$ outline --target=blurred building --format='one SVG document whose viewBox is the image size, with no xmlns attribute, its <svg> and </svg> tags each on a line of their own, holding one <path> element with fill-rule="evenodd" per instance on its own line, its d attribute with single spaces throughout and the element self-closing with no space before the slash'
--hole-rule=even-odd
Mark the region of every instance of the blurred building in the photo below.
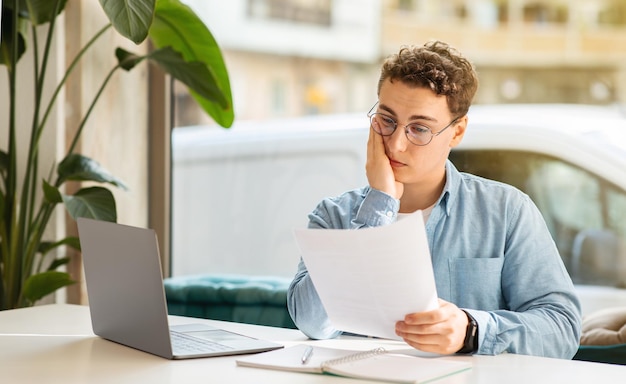
<svg viewBox="0 0 626 384">
<path fill-rule="evenodd" d="M 230 77 L 237 120 L 261 119 L 323 113 L 366 112 L 376 100 L 376 84 L 381 60 L 404 44 L 420 44 L 433 39 L 443 40 L 457 48 L 476 65 L 481 82 L 475 103 L 574 103 L 601 104 L 624 103 L 626 99 L 626 0 L 273 0 L 185 0 L 207 24 L 222 49 Z M 182 126 L 210 122 L 187 95 L 175 87 L 177 95 L 176 126 Z"/>
<path fill-rule="evenodd" d="M 519 102 L 546 103 L 550 102 L 604 104 L 626 101 L 626 0 L 453 0 L 444 2 L 433 0 L 385 1 L 381 31 L 382 52 L 388 53 L 415 37 L 421 40 L 435 38 L 444 40 L 457 47 L 474 62 L 479 72 L 481 85 L 476 101 L 480 103 Z"/>
</svg>

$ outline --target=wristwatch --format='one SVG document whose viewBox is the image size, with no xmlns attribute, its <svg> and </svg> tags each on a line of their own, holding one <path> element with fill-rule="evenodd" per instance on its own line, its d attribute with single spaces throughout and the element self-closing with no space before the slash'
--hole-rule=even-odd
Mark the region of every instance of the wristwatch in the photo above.
<svg viewBox="0 0 626 384">
<path fill-rule="evenodd" d="M 476 321 L 467 311 L 463 310 L 463 312 L 467 315 L 468 319 L 468 323 L 463 347 L 456 353 L 466 354 L 475 353 L 478 349 L 478 324 Z"/>
</svg>

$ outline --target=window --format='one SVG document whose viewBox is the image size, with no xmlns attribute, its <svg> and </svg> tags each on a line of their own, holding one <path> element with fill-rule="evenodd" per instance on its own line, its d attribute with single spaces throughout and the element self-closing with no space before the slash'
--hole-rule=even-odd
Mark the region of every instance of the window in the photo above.
<svg viewBox="0 0 626 384">
<path fill-rule="evenodd" d="M 555 158 L 540 154 L 515 151 L 456 150 L 451 153 L 450 158 L 459 170 L 513 185 L 529 195 L 542 213 L 567 268 L 575 283 L 581 284 L 626 286 L 626 223 L 623 216 L 626 211 L 626 191 L 620 189 L 608 182 L 584 170 Z"/>
<path fill-rule="evenodd" d="M 287 105 L 286 86 L 284 82 L 278 79 L 273 79 L 271 89 L 272 100 L 272 104 L 271 109 L 274 116 L 281 116 L 285 114 L 287 109 Z"/>
<path fill-rule="evenodd" d="M 331 0 L 301 0 L 297 1 L 281 0 L 248 0 L 248 16 L 252 19 L 271 19 L 313 24 L 327 26 L 331 24 Z"/>
<path fill-rule="evenodd" d="M 626 25 L 626 4 L 624 4 L 623 0 L 615 0 L 612 2 L 608 2 L 600 11 L 598 15 L 598 24 L 602 26 L 618 27 Z"/>
</svg>

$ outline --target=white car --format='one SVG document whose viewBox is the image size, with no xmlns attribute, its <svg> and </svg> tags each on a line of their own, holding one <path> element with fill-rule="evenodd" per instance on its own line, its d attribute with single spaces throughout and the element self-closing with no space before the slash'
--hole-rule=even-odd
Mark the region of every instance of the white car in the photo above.
<svg viewBox="0 0 626 384">
<path fill-rule="evenodd" d="M 570 275 L 579 289 L 586 312 L 611 305 L 626 305 L 626 281 L 626 111 L 616 107 L 573 105 L 481 105 L 472 107 L 469 116 L 469 126 L 461 145 L 451 153 L 450 158 L 459 170 L 511 184 L 526 192 L 538 206 L 544 217 Z"/>
<path fill-rule="evenodd" d="M 305 226 L 308 214 L 321 199 L 367 183 L 364 170 L 368 120 L 365 113 L 356 115 L 320 116 L 261 122 L 238 122 L 229 130 L 201 127 L 176 128 L 173 137 L 173 275 L 200 273 L 231 273 L 294 276 L 299 255 L 292 236 L 293 228 Z M 579 290 L 585 313 L 609 306 L 626 305 L 626 215 L 626 117 L 618 107 L 570 105 L 476 105 L 470 109 L 467 133 L 461 144 L 449 156 L 460 170 L 511 184 L 526 192 L 535 202 L 543 214 L 568 269 Z"/>
</svg>

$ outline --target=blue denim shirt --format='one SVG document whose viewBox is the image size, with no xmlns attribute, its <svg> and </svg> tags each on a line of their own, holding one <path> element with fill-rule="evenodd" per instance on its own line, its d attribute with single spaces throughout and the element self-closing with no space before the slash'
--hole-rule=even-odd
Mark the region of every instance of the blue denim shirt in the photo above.
<svg viewBox="0 0 626 384">
<path fill-rule="evenodd" d="M 581 326 L 581 308 L 572 283 L 540 212 L 528 196 L 512 186 L 460 172 L 448 161 L 446 165 L 446 184 L 425 226 L 431 253 L 438 296 L 469 312 L 477 321 L 479 329 L 478 353 L 491 355 L 505 352 L 570 359 L 578 349 Z M 337 197 L 324 199 L 309 216 L 309 228 L 355 229 L 385 225 L 397 220 L 399 200 L 372 188 L 365 187 L 347 192 Z M 288 290 L 288 309 L 295 323 L 302 332 L 314 339 L 334 338 L 340 334 L 330 323 L 301 258 L 295 277 Z"/>
</svg>

